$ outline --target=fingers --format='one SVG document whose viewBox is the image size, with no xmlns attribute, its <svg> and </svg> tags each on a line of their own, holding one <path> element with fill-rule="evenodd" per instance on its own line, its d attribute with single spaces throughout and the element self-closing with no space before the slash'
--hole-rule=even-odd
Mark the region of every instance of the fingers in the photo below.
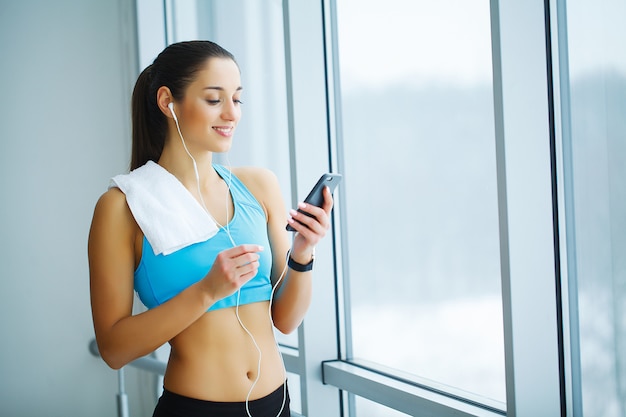
<svg viewBox="0 0 626 417">
<path fill-rule="evenodd" d="M 259 261 L 260 257 L 257 253 L 246 253 L 239 256 L 233 260 L 234 263 L 235 273 L 239 275 L 240 279 L 245 280 L 253 277 L 256 273 L 260 265 Z"/>
<path fill-rule="evenodd" d="M 259 261 L 260 257 L 258 253 L 263 250 L 262 246 L 250 244 L 244 244 L 220 252 L 215 259 L 213 266 L 205 278 L 208 289 L 217 300 L 230 295 L 256 275 L 260 265 Z"/>
<path fill-rule="evenodd" d="M 254 244 L 242 244 L 223 251 L 222 253 L 229 258 L 235 258 L 239 256 L 245 255 L 247 254 L 260 252 L 264 250 L 262 246 Z"/>
<path fill-rule="evenodd" d="M 330 224 L 328 216 L 325 211 L 318 207 L 303 203 L 298 203 L 298 211 L 294 210 L 290 210 L 290 216 L 292 217 L 287 220 L 298 232 L 303 232 L 307 229 L 317 233 L 321 233 L 329 228 Z"/>
<path fill-rule="evenodd" d="M 287 221 L 296 231 L 303 235 L 310 244 L 315 245 L 321 238 L 325 236 L 326 232 L 330 227 L 330 215 L 333 205 L 333 200 L 332 195 L 328 187 L 324 187 L 324 201 L 321 208 L 310 204 L 302 203 L 298 203 L 298 211 L 294 210 L 289 211 L 290 217 Z"/>
<path fill-rule="evenodd" d="M 241 277 L 246 276 L 253 272 L 255 275 L 259 265 L 259 255 L 257 252 L 263 251 L 263 246 L 255 245 L 243 244 L 245 245 L 240 245 L 229 250 L 224 253 L 228 258 L 228 263 L 227 267 L 232 269 L 233 272 Z"/>
</svg>

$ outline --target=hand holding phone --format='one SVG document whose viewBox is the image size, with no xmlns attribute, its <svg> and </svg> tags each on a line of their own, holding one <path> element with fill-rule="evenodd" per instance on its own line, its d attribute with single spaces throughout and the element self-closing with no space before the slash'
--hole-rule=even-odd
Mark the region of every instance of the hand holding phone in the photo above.
<svg viewBox="0 0 626 417">
<path fill-rule="evenodd" d="M 304 201 L 306 204 L 310 204 L 319 207 L 323 205 L 324 200 L 323 191 L 324 187 L 329 187 L 330 192 L 333 193 L 335 189 L 342 179 L 342 175 L 334 173 L 327 173 L 322 175 L 306 197 Z M 285 228 L 289 231 L 295 231 L 295 229 L 288 224 Z M 299 209 L 298 211 L 312 218 L 313 216 Z"/>
</svg>

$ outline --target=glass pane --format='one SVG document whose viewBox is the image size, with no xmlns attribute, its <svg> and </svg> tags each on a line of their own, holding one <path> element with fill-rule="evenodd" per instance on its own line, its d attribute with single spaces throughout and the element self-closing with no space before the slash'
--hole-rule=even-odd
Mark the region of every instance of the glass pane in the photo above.
<svg viewBox="0 0 626 417">
<path fill-rule="evenodd" d="M 208 1 L 172 0 L 170 12 L 174 19 L 170 36 L 172 41 L 181 41 L 195 39 L 208 39 L 216 42 L 231 52 L 235 56 L 242 71 L 242 84 L 244 88 L 242 118 L 238 126 L 232 149 L 225 155 L 215 155 L 215 162 L 235 166 L 250 165 L 267 167 L 278 176 L 286 206 L 291 208 L 291 175 L 289 161 L 289 147 L 283 25 L 283 10 L 281 1 L 257 2 L 242 0 L 216 0 Z M 288 336 L 276 332 L 279 343 L 296 348 L 298 344 L 297 331 Z"/>
<path fill-rule="evenodd" d="M 565 161 L 571 174 L 568 200 L 573 204 L 565 209 L 570 216 L 568 235 L 576 239 L 569 254 L 571 280 L 578 288 L 573 314 L 578 314 L 579 340 L 573 340 L 574 345 L 579 344 L 580 358 L 580 391 L 574 393 L 583 416 L 622 417 L 626 414 L 626 255 L 626 190 L 624 186 L 626 175 L 626 57 L 624 51 L 626 3 L 622 1 L 602 0 L 593 3 L 580 0 L 572 0 L 567 3 L 567 17 L 570 77 L 571 141 L 568 145 L 571 150 Z"/>
<path fill-rule="evenodd" d="M 342 0 L 337 3 L 345 181 L 347 235 L 352 351 L 352 358 L 374 362 L 504 403 L 505 397 L 503 332 L 501 297 L 493 103 L 492 90 L 489 2 L 460 0 L 431 1 L 391 0 L 382 7 L 380 1 Z"/>
</svg>

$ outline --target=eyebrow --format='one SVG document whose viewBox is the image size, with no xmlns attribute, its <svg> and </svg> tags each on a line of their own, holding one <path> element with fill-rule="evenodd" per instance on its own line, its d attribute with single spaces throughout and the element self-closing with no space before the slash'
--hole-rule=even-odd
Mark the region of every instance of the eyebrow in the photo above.
<svg viewBox="0 0 626 417">
<path fill-rule="evenodd" d="M 215 90 L 224 91 L 224 88 L 219 86 L 208 86 L 203 89 L 205 90 Z M 244 87 L 240 86 L 236 89 L 236 91 L 240 91 L 244 89 L 242 88 Z"/>
</svg>

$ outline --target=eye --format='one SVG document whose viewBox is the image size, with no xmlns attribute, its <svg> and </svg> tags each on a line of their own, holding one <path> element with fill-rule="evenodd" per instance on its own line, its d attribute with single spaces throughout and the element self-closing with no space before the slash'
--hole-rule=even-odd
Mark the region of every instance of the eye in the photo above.
<svg viewBox="0 0 626 417">
<path fill-rule="evenodd" d="M 233 102 L 240 105 L 244 103 L 243 102 L 241 99 L 233 99 Z"/>
<path fill-rule="evenodd" d="M 211 100 L 207 99 L 206 102 L 212 105 L 216 105 L 220 103 L 222 101 L 218 99 L 216 100 Z"/>
</svg>

